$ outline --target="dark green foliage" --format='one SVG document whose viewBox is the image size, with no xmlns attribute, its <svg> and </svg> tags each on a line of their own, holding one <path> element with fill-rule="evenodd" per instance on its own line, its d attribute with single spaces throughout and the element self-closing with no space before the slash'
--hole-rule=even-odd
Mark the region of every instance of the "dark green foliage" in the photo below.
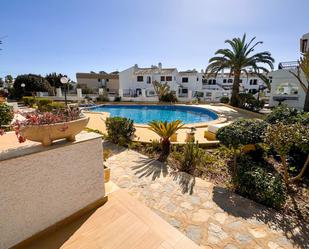
<svg viewBox="0 0 309 249">
<path fill-rule="evenodd" d="M 122 145 L 127 145 L 131 141 L 134 134 L 135 130 L 133 123 L 133 120 L 121 117 L 111 117 L 106 119 L 106 124 L 108 136 L 108 139 L 112 141 L 114 143 Z"/>
<path fill-rule="evenodd" d="M 46 109 L 48 111 L 63 109 L 65 108 L 65 104 L 60 102 L 54 102 L 47 104 Z"/>
<path fill-rule="evenodd" d="M 114 100 L 114 102 L 120 102 L 121 100 L 121 96 L 116 96 Z"/>
<path fill-rule="evenodd" d="M 261 110 L 264 106 L 265 102 L 263 100 L 259 101 L 250 93 L 239 93 L 239 107 L 252 111 L 257 111 Z"/>
<path fill-rule="evenodd" d="M 179 166 L 179 170 L 188 173 L 193 174 L 196 168 L 203 163 L 203 158 L 205 154 L 204 150 L 200 148 L 199 147 L 198 143 L 191 142 L 187 142 L 183 147 L 183 149 L 179 152 L 174 152 L 174 155 L 179 162 L 180 162 Z"/>
<path fill-rule="evenodd" d="M 60 72 L 60 74 L 58 74 L 54 72 L 54 73 L 47 74 L 45 77 L 45 78 L 53 88 L 62 88 L 64 87 L 64 83 L 63 85 L 60 80 L 64 75 L 63 76 Z"/>
<path fill-rule="evenodd" d="M 39 75 L 29 74 L 27 75 L 20 75 L 15 79 L 14 86 L 15 92 L 15 97 L 19 99 L 20 98 L 25 95 L 31 96 L 33 93 L 38 92 L 50 92 L 52 89 L 48 81 L 43 77 Z M 25 84 L 24 90 L 21 86 L 21 84 Z"/>
<path fill-rule="evenodd" d="M 22 96 L 22 100 L 25 105 L 28 106 L 32 107 L 35 103 L 35 98 L 33 97 L 28 96 L 24 96 L 23 98 Z"/>
<path fill-rule="evenodd" d="M 225 96 L 223 97 L 221 97 L 220 101 L 221 103 L 225 103 L 228 104 L 229 102 L 229 97 Z"/>
<path fill-rule="evenodd" d="M 253 200 L 276 209 L 280 209 L 284 204 L 286 200 L 286 189 L 282 179 L 282 177 L 279 173 L 275 172 L 268 168 L 268 165 L 262 165 L 266 163 L 262 161 L 258 163 L 254 161 L 249 157 L 241 157 L 238 161 L 238 170 L 236 180 L 237 192 L 242 195 Z"/>
<path fill-rule="evenodd" d="M 35 101 L 37 105 L 39 110 L 42 111 L 47 111 L 48 108 L 46 107 L 53 102 L 52 101 L 51 99 L 43 98 L 35 98 Z"/>
<path fill-rule="evenodd" d="M 165 94 L 164 94 L 161 96 L 160 97 L 159 101 L 166 102 L 177 102 L 177 99 L 174 93 L 173 92 L 169 92 Z"/>
<path fill-rule="evenodd" d="M 221 143 L 226 146 L 230 148 L 237 148 L 242 145 L 254 144 L 262 142 L 262 138 L 267 126 L 266 122 L 260 120 L 248 119 L 242 119 L 244 120 L 239 120 L 227 126 L 220 128 L 216 134 L 216 136 Z"/>
<path fill-rule="evenodd" d="M 281 105 L 273 109 L 271 113 L 266 116 L 265 121 L 271 124 L 275 124 L 276 123 L 281 122 L 285 124 L 289 124 L 300 123 L 304 125 L 308 125 L 309 123 L 309 113 L 307 112 L 298 111 L 296 108 L 292 108 L 285 105 Z"/>
<path fill-rule="evenodd" d="M 4 103 L 0 103 L 0 127 L 5 125 L 9 125 L 11 122 L 14 116 L 13 110 L 12 107 Z"/>
</svg>

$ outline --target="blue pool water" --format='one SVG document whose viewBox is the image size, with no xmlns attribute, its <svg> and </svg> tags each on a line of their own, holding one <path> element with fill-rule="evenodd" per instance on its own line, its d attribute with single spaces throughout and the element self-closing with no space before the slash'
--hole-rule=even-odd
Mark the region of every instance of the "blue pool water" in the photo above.
<svg viewBox="0 0 309 249">
<path fill-rule="evenodd" d="M 103 105 L 89 108 L 89 111 L 100 112 L 109 112 L 112 117 L 119 116 L 128 118 L 132 119 L 135 123 L 142 124 L 146 124 L 151 121 L 155 120 L 168 121 L 168 122 L 179 119 L 185 124 L 192 123 L 207 122 L 218 118 L 217 114 L 207 109 L 198 107 L 186 106 L 175 106 L 153 105 Z"/>
</svg>

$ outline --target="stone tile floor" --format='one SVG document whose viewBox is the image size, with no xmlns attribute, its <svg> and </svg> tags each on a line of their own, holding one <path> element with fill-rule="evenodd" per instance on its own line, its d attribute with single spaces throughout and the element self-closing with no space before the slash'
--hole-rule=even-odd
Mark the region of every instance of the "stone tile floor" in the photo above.
<svg viewBox="0 0 309 249">
<path fill-rule="evenodd" d="M 199 178 L 195 178 L 185 173 L 172 173 L 167 166 L 157 161 L 151 159 L 134 151 L 107 144 L 103 148 L 112 148 L 114 155 L 107 160 L 107 164 L 111 169 L 111 180 L 121 188 L 125 188 L 140 201 L 149 207 L 155 212 L 198 244 L 203 248 L 222 248 L 226 249 L 249 248 L 268 248 L 272 249 L 289 248 L 308 248 L 308 235 L 303 227 L 291 223 L 288 218 L 284 217 L 272 210 L 240 196 L 232 193 L 225 189 L 212 184 Z"/>
</svg>

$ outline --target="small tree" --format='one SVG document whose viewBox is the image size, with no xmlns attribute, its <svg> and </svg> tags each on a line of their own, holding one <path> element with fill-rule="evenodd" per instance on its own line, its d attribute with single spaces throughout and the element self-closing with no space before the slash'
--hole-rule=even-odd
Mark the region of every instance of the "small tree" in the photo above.
<svg viewBox="0 0 309 249">
<path fill-rule="evenodd" d="M 106 119 L 106 126 L 108 135 L 108 139 L 112 141 L 114 143 L 122 145 L 127 145 L 131 140 L 133 136 L 136 129 L 134 128 L 133 121 L 129 119 L 122 117 L 111 117 Z"/>
<path fill-rule="evenodd" d="M 5 82 L 8 86 L 12 86 L 13 82 L 13 77 L 10 75 L 6 75 L 5 78 Z"/>
<path fill-rule="evenodd" d="M 276 150 L 279 155 L 281 159 L 284 173 L 284 180 L 286 185 L 288 186 L 290 182 L 300 179 L 305 171 L 308 164 L 308 158 L 306 161 L 304 166 L 299 175 L 294 178 L 290 179 L 289 173 L 288 171 L 287 156 L 291 149 L 293 145 L 299 145 L 304 151 L 308 153 L 309 149 L 308 134 L 308 127 L 303 126 L 299 123 L 291 124 L 287 125 L 280 122 L 274 125 L 268 126 L 265 136 L 265 142 L 272 146 Z"/>
<path fill-rule="evenodd" d="M 171 146 L 170 140 L 171 136 L 177 132 L 184 124 L 179 120 L 178 120 L 168 123 L 166 120 L 165 122 L 159 121 L 153 121 L 148 123 L 150 129 L 161 137 L 162 150 L 161 154 L 159 158 L 159 161 L 165 161 L 167 158 L 170 152 L 170 144 Z"/>
</svg>

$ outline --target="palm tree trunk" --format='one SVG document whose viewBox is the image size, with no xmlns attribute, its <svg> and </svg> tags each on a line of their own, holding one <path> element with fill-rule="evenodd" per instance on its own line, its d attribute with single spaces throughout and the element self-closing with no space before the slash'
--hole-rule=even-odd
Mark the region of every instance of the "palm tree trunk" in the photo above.
<svg viewBox="0 0 309 249">
<path fill-rule="evenodd" d="M 238 107 L 239 105 L 239 92 L 240 76 L 240 71 L 235 71 L 234 74 L 234 79 L 233 83 L 232 92 L 231 101 L 230 101 L 232 106 Z"/>
<path fill-rule="evenodd" d="M 309 84 L 308 87 L 306 94 L 304 106 L 304 111 L 309 112 Z"/>
<path fill-rule="evenodd" d="M 170 141 L 169 139 L 166 139 L 162 140 L 162 152 L 158 160 L 163 162 L 166 161 L 167 158 L 170 152 Z"/>
</svg>

